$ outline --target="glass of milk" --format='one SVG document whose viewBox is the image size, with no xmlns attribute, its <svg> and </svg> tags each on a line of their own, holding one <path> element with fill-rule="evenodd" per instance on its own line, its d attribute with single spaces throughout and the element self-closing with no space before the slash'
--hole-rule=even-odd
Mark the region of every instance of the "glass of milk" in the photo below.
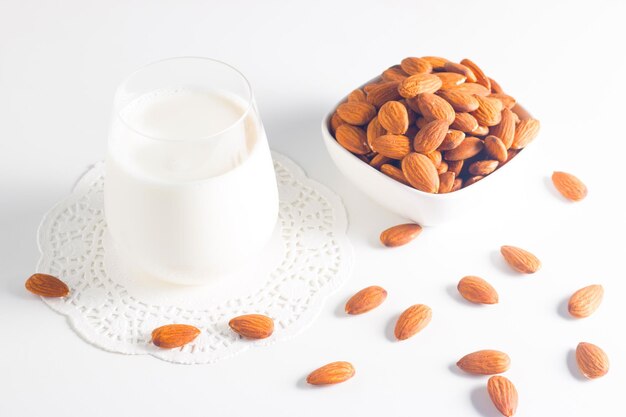
<svg viewBox="0 0 626 417">
<path fill-rule="evenodd" d="M 108 143 L 104 197 L 106 221 L 116 252 L 135 273 L 166 281 L 183 284 L 202 284 L 228 274 L 260 252 L 271 237 L 278 215 L 278 194 L 271 156 L 265 133 L 255 105 L 249 83 L 241 73 L 229 65 L 212 59 L 185 57 L 164 60 L 145 66 L 134 73 L 118 88 L 115 98 L 113 119 Z"/>
</svg>

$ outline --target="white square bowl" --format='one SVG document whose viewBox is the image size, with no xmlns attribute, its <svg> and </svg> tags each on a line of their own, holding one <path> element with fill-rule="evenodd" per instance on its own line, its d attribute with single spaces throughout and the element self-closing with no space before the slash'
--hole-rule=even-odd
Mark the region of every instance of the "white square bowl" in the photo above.
<svg viewBox="0 0 626 417">
<path fill-rule="evenodd" d="M 358 158 L 340 145 L 334 138 L 329 129 L 330 119 L 338 105 L 346 101 L 345 97 L 322 121 L 322 135 L 327 150 L 338 169 L 359 189 L 380 205 L 397 214 L 424 226 L 433 226 L 474 215 L 489 209 L 491 201 L 497 197 L 498 191 L 507 186 L 507 182 L 512 176 L 523 175 L 524 166 L 528 166 L 528 146 L 520 151 L 514 158 L 491 174 L 474 184 L 451 193 L 439 194 L 426 193 L 405 185 L 389 177 Z M 530 114 L 517 104 L 512 110 L 522 119 L 531 118 Z"/>
</svg>

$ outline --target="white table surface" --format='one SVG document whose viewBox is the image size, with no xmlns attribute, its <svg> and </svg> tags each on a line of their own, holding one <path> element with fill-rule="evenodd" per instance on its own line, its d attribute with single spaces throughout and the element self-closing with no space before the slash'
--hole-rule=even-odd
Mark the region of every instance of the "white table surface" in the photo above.
<svg viewBox="0 0 626 417">
<path fill-rule="evenodd" d="M 626 36 L 626 3 L 620 1 L 568 2 L 527 1 L 510 4 L 500 1 L 262 1 L 64 1 L 0 0 L 0 416 L 238 416 L 242 415 L 285 416 L 362 415 L 497 416 L 485 391 L 486 379 L 460 375 L 453 365 L 464 354 L 483 348 L 502 349 L 512 356 L 512 369 L 505 374 L 516 384 L 520 395 L 519 416 L 617 416 L 623 413 L 623 393 L 626 382 L 626 340 L 624 329 L 626 231 L 623 171 L 626 137 L 623 129 L 626 61 L 622 43 Z M 126 74 L 147 62 L 184 54 L 219 58 L 240 68 L 252 83 L 272 147 L 290 156 L 314 178 L 330 187 L 343 197 L 350 219 L 349 235 L 356 251 L 356 266 L 351 280 L 330 298 L 319 318 L 307 332 L 292 340 L 207 366 L 177 366 L 146 356 L 127 356 L 105 352 L 82 341 L 62 318 L 24 290 L 23 282 L 34 270 L 37 259 L 36 229 L 43 213 L 68 193 L 74 181 L 91 163 L 103 157 L 114 88 Z M 458 59 L 470 56 L 543 122 L 533 168 L 492 199 L 494 207 L 479 218 L 426 230 L 413 245 L 385 251 L 377 242 L 379 231 L 404 220 L 369 201 L 338 173 L 322 146 L 319 125 L 324 112 L 353 87 L 409 55 L 438 55 Z M 582 381 L 573 367 L 571 352 L 581 340 L 601 345 L 611 358 L 611 372 L 599 381 Z M 408 342 L 393 342 L 389 336 L 396 314 L 413 303 L 427 303 L 435 310 L 431 325 Z M 563 316 L 563 302 L 574 290 L 592 283 L 603 283 L 607 294 L 599 311 L 589 319 L 574 321 Z M 473 307 L 459 299 L 454 289 L 459 278 L 472 273 L 486 277 L 500 292 L 501 304 L 485 308 Z M 355 378 L 344 385 L 312 390 L 302 382 L 309 371 L 332 360 L 350 360 L 358 370 Z M 373 283 L 387 288 L 390 297 L 380 309 L 360 317 L 344 317 L 340 308 L 351 293 Z M 501 244 L 517 245 L 533 250 L 545 263 L 541 272 L 529 277 L 509 273 L 496 253 Z M 573 171 L 589 185 L 589 197 L 580 204 L 569 204 L 557 196 L 547 179 L 553 170 Z"/>
</svg>

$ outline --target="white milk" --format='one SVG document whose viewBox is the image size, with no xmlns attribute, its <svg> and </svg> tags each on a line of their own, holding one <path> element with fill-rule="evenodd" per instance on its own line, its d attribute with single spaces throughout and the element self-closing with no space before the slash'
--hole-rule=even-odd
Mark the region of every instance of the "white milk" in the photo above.
<svg viewBox="0 0 626 417">
<path fill-rule="evenodd" d="M 114 119 L 106 161 L 105 212 L 108 227 L 117 249 L 126 260 L 140 271 L 164 280 L 188 284 L 205 282 L 232 269 L 262 249 L 270 236 L 277 218 L 278 196 L 270 152 L 262 126 L 255 113 L 243 100 L 223 92 L 182 89 L 158 90 L 133 99 Z"/>
</svg>

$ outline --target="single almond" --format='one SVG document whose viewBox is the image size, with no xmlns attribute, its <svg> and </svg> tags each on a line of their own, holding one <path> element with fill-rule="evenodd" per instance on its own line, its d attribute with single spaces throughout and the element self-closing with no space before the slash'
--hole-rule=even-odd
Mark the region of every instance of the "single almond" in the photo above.
<svg viewBox="0 0 626 417">
<path fill-rule="evenodd" d="M 373 139 L 388 133 L 382 126 L 379 121 L 378 117 L 374 117 L 369 123 L 367 127 L 366 133 L 367 141 L 368 146 L 371 148 Z"/>
<path fill-rule="evenodd" d="M 307 383 L 314 385 L 327 385 L 341 383 L 351 378 L 355 375 L 355 369 L 351 363 L 343 361 L 336 362 L 333 362 L 323 366 L 310 373 L 307 378 Z"/>
<path fill-rule="evenodd" d="M 440 173 L 439 178 L 440 183 L 438 193 L 440 194 L 447 193 L 451 192 L 455 181 L 455 176 L 454 172 L 445 171 L 447 172 Z"/>
<path fill-rule="evenodd" d="M 417 103 L 419 111 L 423 117 L 429 121 L 436 120 L 441 120 L 446 121 L 449 126 L 455 119 L 456 114 L 452 106 L 444 99 L 432 93 L 422 93 L 417 96 Z"/>
<path fill-rule="evenodd" d="M 193 326 L 184 324 L 171 324 L 169 325 L 165 325 L 157 328 L 152 331 L 152 343 L 160 348 L 169 349 L 181 347 L 193 341 L 201 332 L 199 329 Z"/>
<path fill-rule="evenodd" d="M 385 81 L 377 80 L 367 84 L 362 87 L 363 91 L 367 94 L 366 95 L 370 93 L 370 91 L 371 91 L 382 84 Z"/>
<path fill-rule="evenodd" d="M 479 101 L 472 95 L 457 91 L 453 90 L 446 90 L 444 89 L 437 92 L 437 96 L 438 95 L 449 103 L 456 112 L 471 112 L 476 110 L 479 106 Z"/>
<path fill-rule="evenodd" d="M 576 359 L 578 367 L 581 372 L 586 378 L 593 379 L 601 377 L 607 374 L 609 369 L 609 359 L 605 352 L 599 347 L 590 343 L 582 342 L 578 344 L 576 351 Z"/>
<path fill-rule="evenodd" d="M 505 417 L 509 417 L 514 415 L 518 406 L 518 393 L 512 382 L 505 377 L 501 376 L 492 376 L 488 381 L 487 387 L 488 393 L 496 409 Z"/>
<path fill-rule="evenodd" d="M 568 310 L 571 315 L 578 318 L 584 318 L 589 316 L 595 312 L 601 304 L 604 293 L 604 288 L 600 285 L 590 285 L 577 291 L 570 297 L 568 305 Z"/>
<path fill-rule="evenodd" d="M 442 162 L 442 156 L 441 152 L 435 150 L 425 154 L 431 161 L 436 168 L 438 168 Z"/>
<path fill-rule="evenodd" d="M 517 247 L 505 245 L 501 247 L 501 253 L 505 260 L 512 268 L 521 273 L 529 274 L 534 273 L 541 268 L 541 262 L 535 255 L 523 249 Z"/>
<path fill-rule="evenodd" d="M 392 134 L 403 134 L 407 131 L 409 124 L 409 119 L 407 109 L 404 104 L 397 101 L 388 101 L 380 107 L 377 118 L 382 127 Z"/>
<path fill-rule="evenodd" d="M 403 158 L 401 164 L 401 168 L 408 182 L 415 188 L 421 191 L 431 193 L 436 193 L 439 188 L 439 177 L 436 168 L 430 159 L 426 156 L 419 153 L 411 153 Z"/>
<path fill-rule="evenodd" d="M 336 111 L 334 112 L 330 119 L 330 130 L 333 135 L 335 135 L 337 129 L 340 125 L 345 124 L 345 120 L 344 122 L 339 116 Z"/>
<path fill-rule="evenodd" d="M 462 75 L 466 77 L 467 81 L 473 83 L 477 81 L 476 77 L 470 68 L 462 64 L 455 63 L 448 60 L 444 67 L 444 71 L 462 74 Z"/>
<path fill-rule="evenodd" d="M 516 115 L 509 108 L 504 108 L 501 113 L 501 120 L 499 124 L 490 128 L 490 134 L 497 137 L 501 139 L 507 150 L 510 148 L 513 143 L 515 136 L 516 123 L 515 120 Z"/>
<path fill-rule="evenodd" d="M 422 59 L 425 60 L 430 63 L 434 71 L 435 70 L 443 70 L 443 69 L 445 65 L 448 60 L 444 58 L 433 56 L 422 57 Z"/>
<path fill-rule="evenodd" d="M 243 315 L 234 318 L 229 321 L 229 325 L 232 330 L 241 336 L 250 339 L 264 339 L 270 337 L 274 330 L 274 323 L 271 318 L 260 314 L 249 314 Z"/>
<path fill-rule="evenodd" d="M 380 235 L 380 240 L 383 245 L 387 247 L 396 247 L 404 245 L 412 241 L 421 233 L 422 229 L 420 225 L 413 223 L 408 223 L 394 226 L 383 231 Z"/>
<path fill-rule="evenodd" d="M 349 102 L 366 102 L 366 95 L 364 91 L 360 89 L 355 89 L 348 95 L 347 100 Z"/>
<path fill-rule="evenodd" d="M 401 81 L 410 75 L 403 70 L 400 65 L 396 65 L 389 68 L 383 72 L 381 76 L 384 81 Z"/>
<path fill-rule="evenodd" d="M 359 291 L 348 300 L 345 306 L 345 313 L 352 315 L 356 315 L 368 312 L 382 304 L 385 300 L 387 296 L 387 291 L 383 288 L 379 286 L 370 286 Z"/>
<path fill-rule="evenodd" d="M 384 174 L 399 182 L 408 186 L 410 185 L 404 174 L 401 169 L 397 168 L 397 167 L 390 164 L 383 164 L 380 169 Z"/>
<path fill-rule="evenodd" d="M 456 86 L 449 87 L 448 89 L 473 95 L 485 96 L 489 96 L 491 94 L 490 90 L 481 85 L 477 83 L 466 82 Z"/>
<path fill-rule="evenodd" d="M 494 135 L 488 135 L 484 140 L 484 147 L 486 152 L 489 156 L 502 163 L 506 161 L 508 157 L 507 149 L 502 140 Z"/>
<path fill-rule="evenodd" d="M 417 304 L 410 307 L 403 312 L 397 320 L 394 333 L 396 338 L 399 340 L 405 340 L 413 336 L 422 330 L 430 323 L 432 316 L 432 311 L 430 307 L 422 304 Z"/>
<path fill-rule="evenodd" d="M 495 350 L 480 350 L 466 355 L 458 361 L 456 365 L 462 370 L 468 373 L 484 375 L 493 375 L 505 372 L 509 369 L 511 360 L 507 354 L 503 352 Z"/>
<path fill-rule="evenodd" d="M 446 90 L 450 88 L 461 84 L 466 81 L 466 76 L 458 73 L 452 72 L 438 72 L 433 74 L 441 79 L 442 83 L 441 89 Z"/>
<path fill-rule="evenodd" d="M 390 163 L 392 159 L 379 154 L 377 154 L 369 161 L 369 165 L 377 169 L 381 169 L 382 165 Z"/>
<path fill-rule="evenodd" d="M 402 60 L 400 65 L 404 72 L 408 74 L 412 75 L 420 73 L 428 73 L 432 72 L 432 66 L 429 61 L 422 58 L 409 57 Z"/>
<path fill-rule="evenodd" d="M 449 130 L 448 127 L 448 122 L 443 120 L 433 120 L 420 129 L 413 139 L 413 149 L 418 152 L 425 153 L 429 153 L 435 151 L 443 142 Z"/>
<path fill-rule="evenodd" d="M 498 160 L 482 160 L 480 161 L 475 161 L 469 166 L 468 170 L 471 175 L 478 175 L 485 176 L 490 174 L 495 171 L 499 164 Z"/>
<path fill-rule="evenodd" d="M 493 94 L 493 93 L 488 97 L 493 98 L 495 98 L 501 101 L 504 107 L 510 109 L 511 109 L 516 105 L 516 101 L 513 97 L 503 93 L 497 94 Z"/>
<path fill-rule="evenodd" d="M 471 132 L 478 128 L 479 124 L 477 120 L 469 113 L 455 113 L 455 119 L 450 126 L 451 129 L 455 129 L 467 133 Z"/>
<path fill-rule="evenodd" d="M 448 167 L 448 171 L 453 172 L 454 172 L 458 180 L 458 178 L 460 174 L 464 164 L 464 160 L 458 160 L 456 161 L 447 161 Z"/>
<path fill-rule="evenodd" d="M 449 129 L 444 139 L 437 150 L 444 151 L 453 149 L 457 147 L 462 143 L 465 138 L 465 133 L 459 130 Z"/>
<path fill-rule="evenodd" d="M 479 137 L 480 136 L 487 136 L 489 133 L 489 128 L 486 126 L 479 125 L 477 128 L 470 132 L 468 132 L 468 135 Z"/>
<path fill-rule="evenodd" d="M 475 111 L 471 112 L 480 125 L 487 126 L 494 126 L 500 123 L 501 119 L 501 113 L 503 108 L 502 103 L 500 100 L 494 98 L 475 95 L 475 97 L 479 103 L 479 107 Z"/>
<path fill-rule="evenodd" d="M 587 188 L 583 182 L 573 175 L 568 173 L 556 171 L 552 175 L 552 181 L 556 189 L 566 198 L 572 201 L 579 201 L 583 199 L 587 196 Z"/>
<path fill-rule="evenodd" d="M 348 102 L 340 104 L 337 108 L 337 112 L 344 121 L 352 125 L 359 126 L 369 123 L 376 115 L 376 108 L 372 105 L 366 102 L 354 101 L 356 102 Z"/>
<path fill-rule="evenodd" d="M 466 137 L 460 145 L 451 150 L 444 152 L 444 159 L 448 161 L 452 161 L 463 160 L 470 158 L 480 153 L 484 146 L 482 140 L 475 137 L 470 136 Z"/>
<path fill-rule="evenodd" d="M 439 165 L 437 167 L 437 171 L 440 176 L 440 190 L 442 189 L 441 184 L 441 174 L 448 172 L 448 163 L 444 161 L 441 161 Z"/>
<path fill-rule="evenodd" d="M 511 146 L 514 149 L 521 149 L 527 146 L 538 134 L 540 127 L 540 122 L 535 119 L 527 119 L 521 121 L 517 125 L 515 129 L 515 136 L 513 142 Z"/>
<path fill-rule="evenodd" d="M 422 93 L 434 93 L 441 87 L 442 81 L 437 76 L 430 74 L 424 74 L 420 73 L 420 74 L 411 75 L 402 81 L 398 87 L 398 91 L 401 96 L 405 98 L 410 98 Z"/>
<path fill-rule="evenodd" d="M 476 79 L 475 82 L 483 86 L 488 90 L 491 90 L 491 85 L 490 80 L 484 73 L 475 63 L 468 59 L 463 59 L 460 63 L 471 70 L 474 75 Z"/>
<path fill-rule="evenodd" d="M 484 178 L 484 176 L 476 175 L 478 176 L 472 176 L 468 178 L 464 181 L 463 186 L 464 188 L 474 184 Z"/>
<path fill-rule="evenodd" d="M 380 136 L 372 140 L 372 150 L 380 154 L 393 159 L 402 159 L 411 152 L 411 143 L 408 137 L 401 135 L 385 134 L 387 135 Z"/>
<path fill-rule="evenodd" d="M 402 98 L 398 91 L 398 87 L 401 83 L 397 81 L 390 81 L 381 83 L 371 88 L 367 93 L 367 102 L 377 107 L 381 106 L 388 101 L 394 100 L 398 100 Z"/>
<path fill-rule="evenodd" d="M 355 154 L 360 155 L 368 154 L 371 150 L 367 142 L 367 137 L 366 133 L 362 128 L 348 124 L 342 124 L 337 128 L 335 136 L 339 144 L 349 151 Z"/>
<path fill-rule="evenodd" d="M 488 282 L 481 278 L 476 276 L 466 276 L 459 281 L 457 288 L 462 297 L 473 303 L 482 304 L 497 304 L 499 300 L 498 294 L 496 291 Z"/>
<path fill-rule="evenodd" d="M 35 273 L 28 278 L 25 283 L 25 288 L 32 293 L 44 297 L 66 297 L 69 293 L 69 287 L 62 281 L 56 277 L 48 274 L 39 273 Z"/>
</svg>

